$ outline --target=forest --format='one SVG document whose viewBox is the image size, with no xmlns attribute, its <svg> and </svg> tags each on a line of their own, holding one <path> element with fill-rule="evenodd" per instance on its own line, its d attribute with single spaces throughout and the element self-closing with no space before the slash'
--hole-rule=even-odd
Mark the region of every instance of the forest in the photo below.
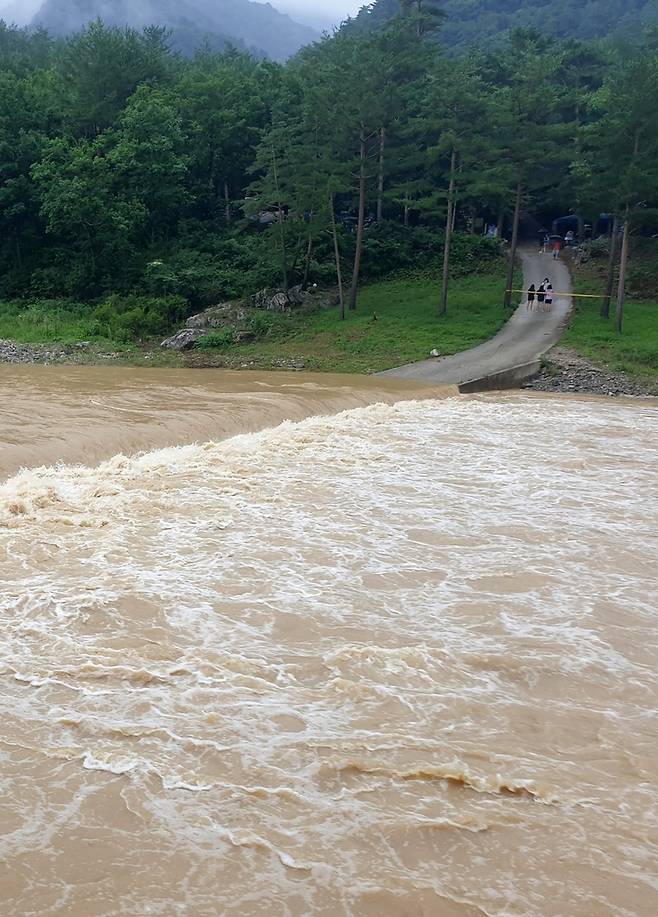
<svg viewBox="0 0 658 917">
<path fill-rule="evenodd" d="M 501 41 L 512 28 L 536 29 L 553 38 L 585 40 L 605 39 L 617 41 L 638 38 L 645 27 L 658 24 L 658 7 L 653 0 L 554 0 L 449 0 L 433 3 L 422 0 L 427 8 L 433 6 L 445 18 L 437 39 L 453 53 L 475 45 L 485 47 Z M 371 31 L 379 28 L 399 14 L 400 0 L 376 0 L 356 16 L 349 27 L 358 31 Z"/>
<path fill-rule="evenodd" d="M 305 48 L 284 66 L 230 49 L 222 54 L 203 48 L 188 60 L 172 50 L 171 35 L 157 26 L 138 31 L 96 23 L 66 39 L 0 25 L 0 300 L 49 303 L 63 299 L 81 303 L 117 335 L 157 336 L 193 310 L 263 289 L 315 284 L 341 290 L 342 315 L 357 307 L 362 281 L 423 267 L 443 267 L 437 309 L 449 309 L 450 277 L 499 255 L 498 243 L 485 235 L 485 226 L 497 226 L 513 248 L 507 287 L 511 288 L 515 251 L 528 213 L 543 221 L 576 211 L 594 223 L 602 213 L 616 222 L 608 290 L 618 269 L 622 278 L 616 321 L 622 329 L 625 265 L 632 235 L 656 233 L 658 197 L 658 33 L 649 29 L 634 44 L 558 40 L 527 28 L 512 31 L 499 46 L 450 54 L 435 39 L 445 25 L 437 2 L 406 0 L 395 17 L 373 30 L 343 29 Z"/>
</svg>

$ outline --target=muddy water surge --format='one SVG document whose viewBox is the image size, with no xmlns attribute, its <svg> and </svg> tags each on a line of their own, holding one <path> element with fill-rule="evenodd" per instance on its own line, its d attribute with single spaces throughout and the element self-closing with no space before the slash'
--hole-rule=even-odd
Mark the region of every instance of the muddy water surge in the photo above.
<svg viewBox="0 0 658 917">
<path fill-rule="evenodd" d="M 0 686 L 3 714 L 0 730 L 0 885 L 3 915 L 255 915 L 390 917 L 433 915 L 650 915 L 658 912 L 658 824 L 656 699 L 656 412 L 651 406 L 514 396 L 375 404 L 209 443 L 112 458 L 96 467 L 53 467 L 24 471 L 0 485 Z"/>
<path fill-rule="evenodd" d="M 0 480 L 20 468 L 59 463 L 94 464 L 119 453 L 132 454 L 139 451 L 211 439 L 216 440 L 269 427 L 286 420 L 295 420 L 381 402 L 395 402 L 405 398 L 444 397 L 455 391 L 446 385 L 440 391 L 415 384 L 361 376 L 321 374 L 140 369 L 122 367 L 0 366 Z"/>
</svg>

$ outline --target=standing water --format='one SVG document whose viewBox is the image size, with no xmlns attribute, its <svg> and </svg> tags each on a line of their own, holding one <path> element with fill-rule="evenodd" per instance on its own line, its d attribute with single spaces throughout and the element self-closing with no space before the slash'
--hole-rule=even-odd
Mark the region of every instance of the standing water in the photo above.
<svg viewBox="0 0 658 917">
<path fill-rule="evenodd" d="M 656 607 L 656 411 L 651 405 L 518 395 L 410 400 L 412 389 L 347 378 L 159 374 L 150 384 L 113 383 L 111 374 L 17 372 L 10 413 L 3 421 L 5 483 L 0 486 L 1 803 L 0 808 L 0 886 L 3 915 L 176 915 L 408 917 L 466 915 L 652 915 L 658 912 L 658 855 Z M 118 451 L 196 439 L 210 442 L 106 460 L 94 467 L 51 464 L 59 459 L 97 461 Z M 325 414 L 258 431 L 258 427 L 315 413 Z M 14 474 L 19 465 L 44 466 Z"/>
</svg>

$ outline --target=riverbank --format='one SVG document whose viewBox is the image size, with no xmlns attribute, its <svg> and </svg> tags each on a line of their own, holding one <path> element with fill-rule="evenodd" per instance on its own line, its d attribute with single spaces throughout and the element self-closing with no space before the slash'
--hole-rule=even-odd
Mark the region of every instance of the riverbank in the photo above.
<svg viewBox="0 0 658 917">
<path fill-rule="evenodd" d="M 611 304 L 609 319 L 600 316 L 602 300 L 598 298 L 578 299 L 570 325 L 561 343 L 604 376 L 608 375 L 613 382 L 628 389 L 636 388 L 645 393 L 658 394 L 658 300 L 655 293 L 658 274 L 658 240 L 638 239 L 634 241 L 629 268 L 628 292 L 624 308 L 623 334 L 619 335 L 615 329 L 615 298 Z M 586 261 L 571 266 L 575 292 L 581 294 L 603 294 L 607 269 L 607 240 L 598 240 L 585 250 Z M 559 370 L 580 371 L 585 367 L 566 364 L 559 354 L 556 361 L 551 353 L 548 358 Z"/>
<path fill-rule="evenodd" d="M 595 363 L 582 356 L 570 347 L 559 346 L 551 350 L 538 376 L 523 385 L 526 390 L 572 394 L 591 394 L 611 397 L 628 396 L 642 397 L 658 395 L 658 380 L 654 383 L 649 379 L 642 379 Z"/>
<path fill-rule="evenodd" d="M 402 363 L 425 358 L 434 350 L 441 355 L 449 355 L 474 347 L 495 335 L 509 316 L 500 304 L 504 280 L 503 261 L 488 274 L 474 274 L 453 279 L 449 313 L 440 319 L 437 313 L 440 281 L 435 274 L 402 277 L 373 284 L 364 288 L 359 298 L 357 311 L 348 313 L 345 321 L 340 321 L 337 307 L 276 313 L 258 310 L 259 326 L 255 339 L 235 343 L 222 333 L 213 335 L 215 346 L 178 353 L 160 348 L 162 337 L 137 346 L 105 340 L 75 340 L 75 325 L 62 321 L 59 329 L 47 328 L 48 335 L 60 339 L 39 341 L 40 327 L 21 327 L 22 340 L 6 333 L 0 320 L 0 363 L 120 363 L 130 365 L 180 366 L 195 368 L 306 370 L 345 373 L 374 373 Z"/>
<path fill-rule="evenodd" d="M 436 314 L 438 278 L 434 275 L 398 278 L 370 285 L 362 291 L 357 312 L 348 314 L 344 323 L 339 321 L 337 308 L 279 314 L 262 313 L 268 325 L 265 335 L 256 340 L 178 353 L 160 348 L 160 338 L 137 345 L 107 340 L 75 340 L 74 327 L 65 324 L 54 334 L 62 339 L 38 341 L 38 328 L 23 328 L 25 341 L 6 340 L 0 321 L 0 364 L 59 364 L 175 368 L 215 368 L 240 370 L 311 371 L 370 374 L 409 362 L 424 360 L 434 350 L 441 356 L 458 354 L 493 338 L 509 317 L 499 304 L 503 279 L 501 269 L 487 274 L 456 278 L 452 284 L 449 314 L 441 319 Z M 626 328 L 621 339 L 598 314 L 599 300 L 581 300 L 561 344 L 545 357 L 541 373 L 524 387 L 537 391 L 610 395 L 658 395 L 658 305 L 628 301 Z M 597 264 L 577 268 L 575 275 L 576 289 L 583 290 L 601 282 Z"/>
</svg>

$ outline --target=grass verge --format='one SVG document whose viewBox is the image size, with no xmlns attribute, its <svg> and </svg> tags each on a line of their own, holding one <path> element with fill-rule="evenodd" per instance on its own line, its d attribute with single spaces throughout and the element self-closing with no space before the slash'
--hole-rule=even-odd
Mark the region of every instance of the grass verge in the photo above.
<svg viewBox="0 0 658 917">
<path fill-rule="evenodd" d="M 334 372 L 371 373 L 425 358 L 435 349 L 444 356 L 468 349 L 494 336 L 510 315 L 501 305 L 504 286 L 504 266 L 502 262 L 489 273 L 455 278 L 452 282 L 447 316 L 437 316 L 440 279 L 435 273 L 376 282 L 362 290 L 356 312 L 349 312 L 345 321 L 340 321 L 337 308 L 281 314 L 257 313 L 265 326 L 257 341 L 238 344 L 228 343 L 231 335 L 218 335 L 218 348 L 193 352 L 182 359 L 187 365 L 262 368 L 288 367 L 292 364 L 303 364 L 305 369 Z M 110 327 L 99 322 L 84 305 L 52 301 L 32 304 L 0 302 L 0 338 L 30 345 L 59 345 L 72 348 L 84 341 L 90 345 L 74 357 L 75 362 L 90 362 L 109 354 L 119 362 L 131 364 L 180 365 L 179 355 L 158 348 L 164 334 L 140 345 L 113 338 Z"/>
<path fill-rule="evenodd" d="M 571 347 L 583 356 L 615 371 L 624 372 L 646 382 L 652 387 L 658 386 L 658 301 L 648 299 L 638 300 L 629 298 L 625 303 L 623 333 L 619 336 L 615 331 L 614 315 L 615 303 L 611 303 L 611 318 L 607 320 L 600 317 L 601 299 L 578 300 L 572 323 L 563 340 L 564 344 Z M 588 264 L 576 269 L 574 276 L 574 287 L 576 293 L 591 293 L 603 290 L 603 281 L 597 267 Z"/>
<path fill-rule="evenodd" d="M 434 275 L 383 281 L 364 288 L 360 296 L 357 311 L 349 314 L 344 322 L 340 321 L 337 308 L 310 314 L 290 314 L 273 316 L 267 337 L 256 342 L 225 346 L 218 350 L 194 355 L 194 362 L 203 361 L 226 366 L 272 367 L 284 363 L 303 363 L 306 369 L 337 372 L 371 373 L 425 358 L 435 349 L 444 356 L 470 348 L 492 337 L 509 317 L 502 305 L 504 279 L 502 269 L 498 274 L 469 276 L 456 279 L 452 282 L 448 315 L 438 317 L 439 279 Z"/>
</svg>

